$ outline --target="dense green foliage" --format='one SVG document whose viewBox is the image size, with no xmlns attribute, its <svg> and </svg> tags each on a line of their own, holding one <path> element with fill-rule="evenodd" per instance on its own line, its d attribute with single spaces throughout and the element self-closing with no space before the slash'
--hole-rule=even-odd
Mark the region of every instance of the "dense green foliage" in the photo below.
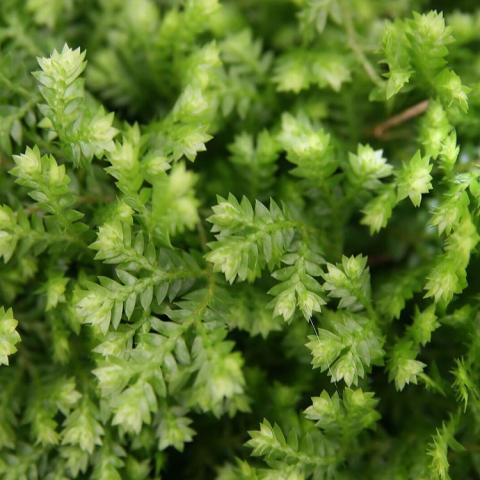
<svg viewBox="0 0 480 480">
<path fill-rule="evenodd" d="M 479 284 L 480 170 L 478 161 L 480 130 L 480 11 L 472 0 L 1 0 L 0 13 L 0 478 L 8 480 L 121 479 L 315 480 L 330 479 L 480 479 L 480 395 Z"/>
</svg>

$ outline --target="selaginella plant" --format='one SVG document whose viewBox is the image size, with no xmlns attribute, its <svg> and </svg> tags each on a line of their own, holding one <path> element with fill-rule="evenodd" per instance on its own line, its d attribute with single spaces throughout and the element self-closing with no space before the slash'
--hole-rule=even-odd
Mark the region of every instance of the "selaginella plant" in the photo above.
<svg viewBox="0 0 480 480">
<path fill-rule="evenodd" d="M 480 65 L 477 53 L 480 36 L 480 10 L 475 0 L 1 0 L 0 11 L 0 478 L 8 480 L 122 479 L 237 480 L 435 480 L 480 478 L 479 218 Z"/>
</svg>

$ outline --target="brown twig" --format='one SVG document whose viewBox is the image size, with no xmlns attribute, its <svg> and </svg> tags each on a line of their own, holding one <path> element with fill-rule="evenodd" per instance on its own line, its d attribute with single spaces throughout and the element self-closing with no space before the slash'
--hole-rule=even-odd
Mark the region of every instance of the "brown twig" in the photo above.
<svg viewBox="0 0 480 480">
<path fill-rule="evenodd" d="M 371 267 L 382 267 L 389 264 L 394 263 L 394 259 L 391 255 L 385 254 L 380 254 L 382 253 L 368 256 L 368 265 Z"/>
<path fill-rule="evenodd" d="M 406 109 L 398 114 L 375 126 L 372 131 L 374 137 L 379 139 L 383 138 L 385 134 L 388 130 L 401 124 L 424 113 L 427 109 L 429 104 L 429 100 L 424 100 Z"/>
</svg>

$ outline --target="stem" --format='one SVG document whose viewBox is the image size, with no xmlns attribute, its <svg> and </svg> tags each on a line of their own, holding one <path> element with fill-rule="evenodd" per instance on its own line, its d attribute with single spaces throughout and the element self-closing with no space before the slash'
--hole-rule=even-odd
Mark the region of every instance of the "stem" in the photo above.
<svg viewBox="0 0 480 480">
<path fill-rule="evenodd" d="M 375 138 L 382 139 L 388 130 L 401 124 L 424 113 L 427 109 L 429 104 L 429 100 L 424 100 L 420 102 L 379 124 L 374 127 L 372 133 Z"/>
<path fill-rule="evenodd" d="M 199 238 L 200 243 L 203 251 L 205 252 L 208 250 L 207 245 L 208 241 L 206 232 L 201 218 L 200 217 L 197 223 L 197 230 Z"/>
<path fill-rule="evenodd" d="M 382 84 L 382 80 L 366 56 L 358 40 L 357 33 L 354 26 L 350 10 L 351 8 L 344 0 L 342 3 L 342 11 L 347 39 L 349 45 L 358 62 L 360 63 L 368 76 L 375 85 L 379 86 Z"/>
<path fill-rule="evenodd" d="M 32 91 L 25 88 L 18 84 L 14 83 L 7 77 L 2 73 L 0 71 L 0 82 L 1 82 L 5 85 L 7 89 L 11 90 L 13 92 L 25 97 L 30 98 L 32 97 Z"/>
</svg>

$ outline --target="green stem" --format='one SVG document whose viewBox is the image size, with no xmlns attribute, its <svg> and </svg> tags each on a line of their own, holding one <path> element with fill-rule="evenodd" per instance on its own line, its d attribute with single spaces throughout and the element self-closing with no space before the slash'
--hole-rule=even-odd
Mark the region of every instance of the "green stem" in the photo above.
<svg viewBox="0 0 480 480">
<path fill-rule="evenodd" d="M 366 56 L 361 46 L 360 45 L 351 14 L 351 6 L 344 0 L 342 3 L 342 12 L 344 21 L 345 31 L 346 31 L 348 44 L 357 60 L 373 83 L 378 86 L 382 85 L 382 80 Z"/>
<path fill-rule="evenodd" d="M 13 82 L 7 77 L 2 73 L 0 71 L 0 82 L 2 82 L 6 87 L 8 89 L 20 95 L 29 98 L 33 97 L 32 96 L 32 91 L 29 90 L 23 87 L 19 84 Z M 36 99 L 36 94 L 35 97 Z"/>
</svg>

